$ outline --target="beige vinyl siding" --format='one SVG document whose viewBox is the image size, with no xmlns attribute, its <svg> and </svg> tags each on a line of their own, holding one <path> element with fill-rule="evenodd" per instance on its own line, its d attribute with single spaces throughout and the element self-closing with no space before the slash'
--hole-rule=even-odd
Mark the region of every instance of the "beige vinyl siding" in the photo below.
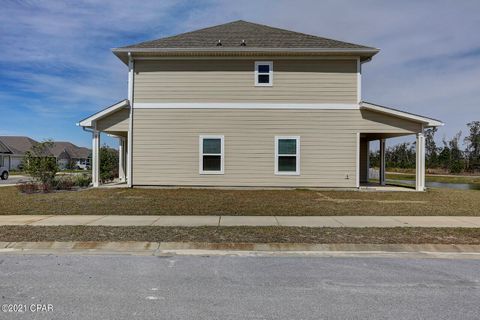
<svg viewBox="0 0 480 320">
<path fill-rule="evenodd" d="M 368 182 L 368 155 L 369 147 L 368 143 L 370 143 L 364 138 L 363 137 L 360 141 L 360 164 L 359 162 L 360 168 L 360 182 Z"/>
<path fill-rule="evenodd" d="M 355 187 L 357 132 L 393 132 L 406 133 L 412 126 L 402 120 L 358 110 L 312 110 L 258 109 L 134 109 L 133 162 L 133 185 L 140 185 L 257 186 L 332 187 Z M 300 176 L 280 176 L 274 174 L 274 136 L 300 136 Z M 223 135 L 225 143 L 225 173 L 221 175 L 199 175 L 199 135 Z"/>
<path fill-rule="evenodd" d="M 129 109 L 125 108 L 117 111 L 105 117 L 98 120 L 96 125 L 98 130 L 108 132 L 117 132 L 128 131 L 129 125 L 129 120 L 128 122 L 129 114 Z"/>
<path fill-rule="evenodd" d="M 304 103 L 357 103 L 357 60 L 273 60 L 273 85 L 269 87 L 259 87 L 254 84 L 254 69 L 255 61 L 262 61 L 266 59 L 256 60 L 141 60 L 135 62 L 134 97 L 134 103 L 177 102 L 187 103 L 214 102 L 281 102 Z"/>
</svg>

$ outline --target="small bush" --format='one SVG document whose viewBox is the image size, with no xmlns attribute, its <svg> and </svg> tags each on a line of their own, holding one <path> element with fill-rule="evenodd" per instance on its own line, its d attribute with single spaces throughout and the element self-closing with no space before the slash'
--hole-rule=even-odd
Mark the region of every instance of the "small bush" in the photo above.
<svg viewBox="0 0 480 320">
<path fill-rule="evenodd" d="M 91 184 L 92 180 L 92 176 L 86 173 L 81 173 L 83 174 L 76 175 L 74 181 L 75 186 L 82 188 L 87 187 Z"/>
<path fill-rule="evenodd" d="M 19 191 L 23 193 L 31 194 L 36 192 L 37 190 L 38 192 L 38 185 L 36 182 L 32 181 L 21 181 L 23 182 L 19 182 L 16 186 Z"/>
<path fill-rule="evenodd" d="M 65 177 L 56 178 L 54 183 L 56 191 L 57 190 L 71 190 L 74 186 L 75 185 L 74 181 L 75 180 L 70 177 L 67 177 L 63 176 Z"/>
</svg>

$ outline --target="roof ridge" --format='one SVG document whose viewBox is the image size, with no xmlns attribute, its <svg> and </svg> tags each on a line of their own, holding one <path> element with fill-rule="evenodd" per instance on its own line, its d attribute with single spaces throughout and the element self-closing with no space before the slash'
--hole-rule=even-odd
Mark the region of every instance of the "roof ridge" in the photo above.
<svg viewBox="0 0 480 320">
<path fill-rule="evenodd" d="M 276 33 L 275 37 L 281 37 L 282 35 L 298 36 L 302 40 L 313 42 L 313 41 L 317 40 L 317 42 L 330 42 L 336 47 L 355 47 L 358 49 L 367 49 L 378 50 L 376 48 L 344 41 L 306 33 L 271 26 L 264 24 L 242 20 L 237 20 L 216 25 L 164 37 L 156 39 L 139 42 L 132 45 L 122 46 L 112 50 L 139 48 L 147 48 L 150 46 L 154 46 L 159 43 L 164 42 L 168 43 L 177 40 L 174 38 L 180 38 L 176 41 L 185 41 L 184 38 L 198 33 L 200 40 L 206 31 L 218 29 L 218 33 L 225 35 L 225 31 L 230 32 L 234 35 L 238 34 L 237 30 L 223 30 L 225 27 L 238 25 L 239 31 L 242 31 L 241 28 L 247 26 L 257 28 L 259 33 L 263 32 L 266 39 L 264 40 L 269 40 L 268 36 L 268 32 Z M 291 48 L 295 47 L 295 40 L 291 40 L 293 45 L 290 45 Z M 226 39 L 216 39 L 221 41 L 226 40 L 231 40 L 231 37 Z M 246 37 L 251 37 L 251 34 L 246 33 Z M 322 46 L 317 44 L 317 46 L 312 45 L 312 48 Z M 263 47 L 254 45 L 252 48 L 259 47 Z M 306 47 L 301 45 L 297 47 Z M 211 43 L 212 47 L 215 44 Z M 198 47 L 195 44 L 194 47 Z M 276 46 L 272 46 L 273 49 Z"/>
<path fill-rule="evenodd" d="M 271 26 L 264 24 L 253 22 L 242 20 L 238 20 L 233 22 L 240 22 L 240 21 L 253 25 L 261 26 L 270 29 L 279 31 L 292 33 L 300 35 L 305 36 L 316 38 L 320 38 L 331 41 L 340 42 L 347 44 L 359 46 L 358 44 L 336 39 L 324 37 L 325 36 L 319 36 L 312 34 L 287 29 L 276 27 Z M 361 45 L 362 46 L 368 48 L 375 49 L 377 48 Z"/>
</svg>

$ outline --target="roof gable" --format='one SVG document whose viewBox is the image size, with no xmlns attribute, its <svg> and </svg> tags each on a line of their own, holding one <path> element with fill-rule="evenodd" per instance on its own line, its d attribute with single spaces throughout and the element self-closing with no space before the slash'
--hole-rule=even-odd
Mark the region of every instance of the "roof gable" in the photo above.
<svg viewBox="0 0 480 320">
<path fill-rule="evenodd" d="M 242 46 L 256 48 L 310 48 L 375 49 L 370 47 L 331 39 L 307 34 L 239 20 L 236 21 L 168 37 L 139 43 L 121 48 L 217 48 L 220 40 L 221 48 L 238 48 Z"/>
<path fill-rule="evenodd" d="M 250 55 L 263 55 L 267 54 L 284 55 L 347 55 L 359 57 L 364 61 L 369 59 L 377 53 L 380 49 L 312 35 L 263 25 L 245 21 L 240 20 L 198 30 L 118 48 L 111 50 L 127 65 L 129 53 L 135 57 L 150 56 L 170 56 L 174 55 L 187 56 L 201 56 L 219 55 L 223 56 Z"/>
<path fill-rule="evenodd" d="M 22 155 L 26 153 L 24 152 L 30 151 L 32 147 L 36 144 L 38 144 L 38 142 L 28 137 L 22 136 L 0 136 L 0 142 L 10 150 L 13 154 L 17 154 Z"/>
</svg>

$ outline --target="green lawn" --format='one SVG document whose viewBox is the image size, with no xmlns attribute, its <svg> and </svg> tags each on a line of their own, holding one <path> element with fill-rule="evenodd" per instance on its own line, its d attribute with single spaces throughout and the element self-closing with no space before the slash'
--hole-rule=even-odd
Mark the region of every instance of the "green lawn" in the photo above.
<svg viewBox="0 0 480 320">
<path fill-rule="evenodd" d="M 336 215 L 471 215 L 480 216 L 480 191 L 464 190 L 433 189 L 426 192 L 376 192 L 289 190 L 232 190 L 198 189 L 89 189 L 81 191 L 69 191 L 44 194 L 22 194 L 14 187 L 1 187 L 0 192 L 0 214 L 43 214 L 47 215 L 106 214 L 129 215 L 317 215 L 321 216 Z"/>
</svg>

